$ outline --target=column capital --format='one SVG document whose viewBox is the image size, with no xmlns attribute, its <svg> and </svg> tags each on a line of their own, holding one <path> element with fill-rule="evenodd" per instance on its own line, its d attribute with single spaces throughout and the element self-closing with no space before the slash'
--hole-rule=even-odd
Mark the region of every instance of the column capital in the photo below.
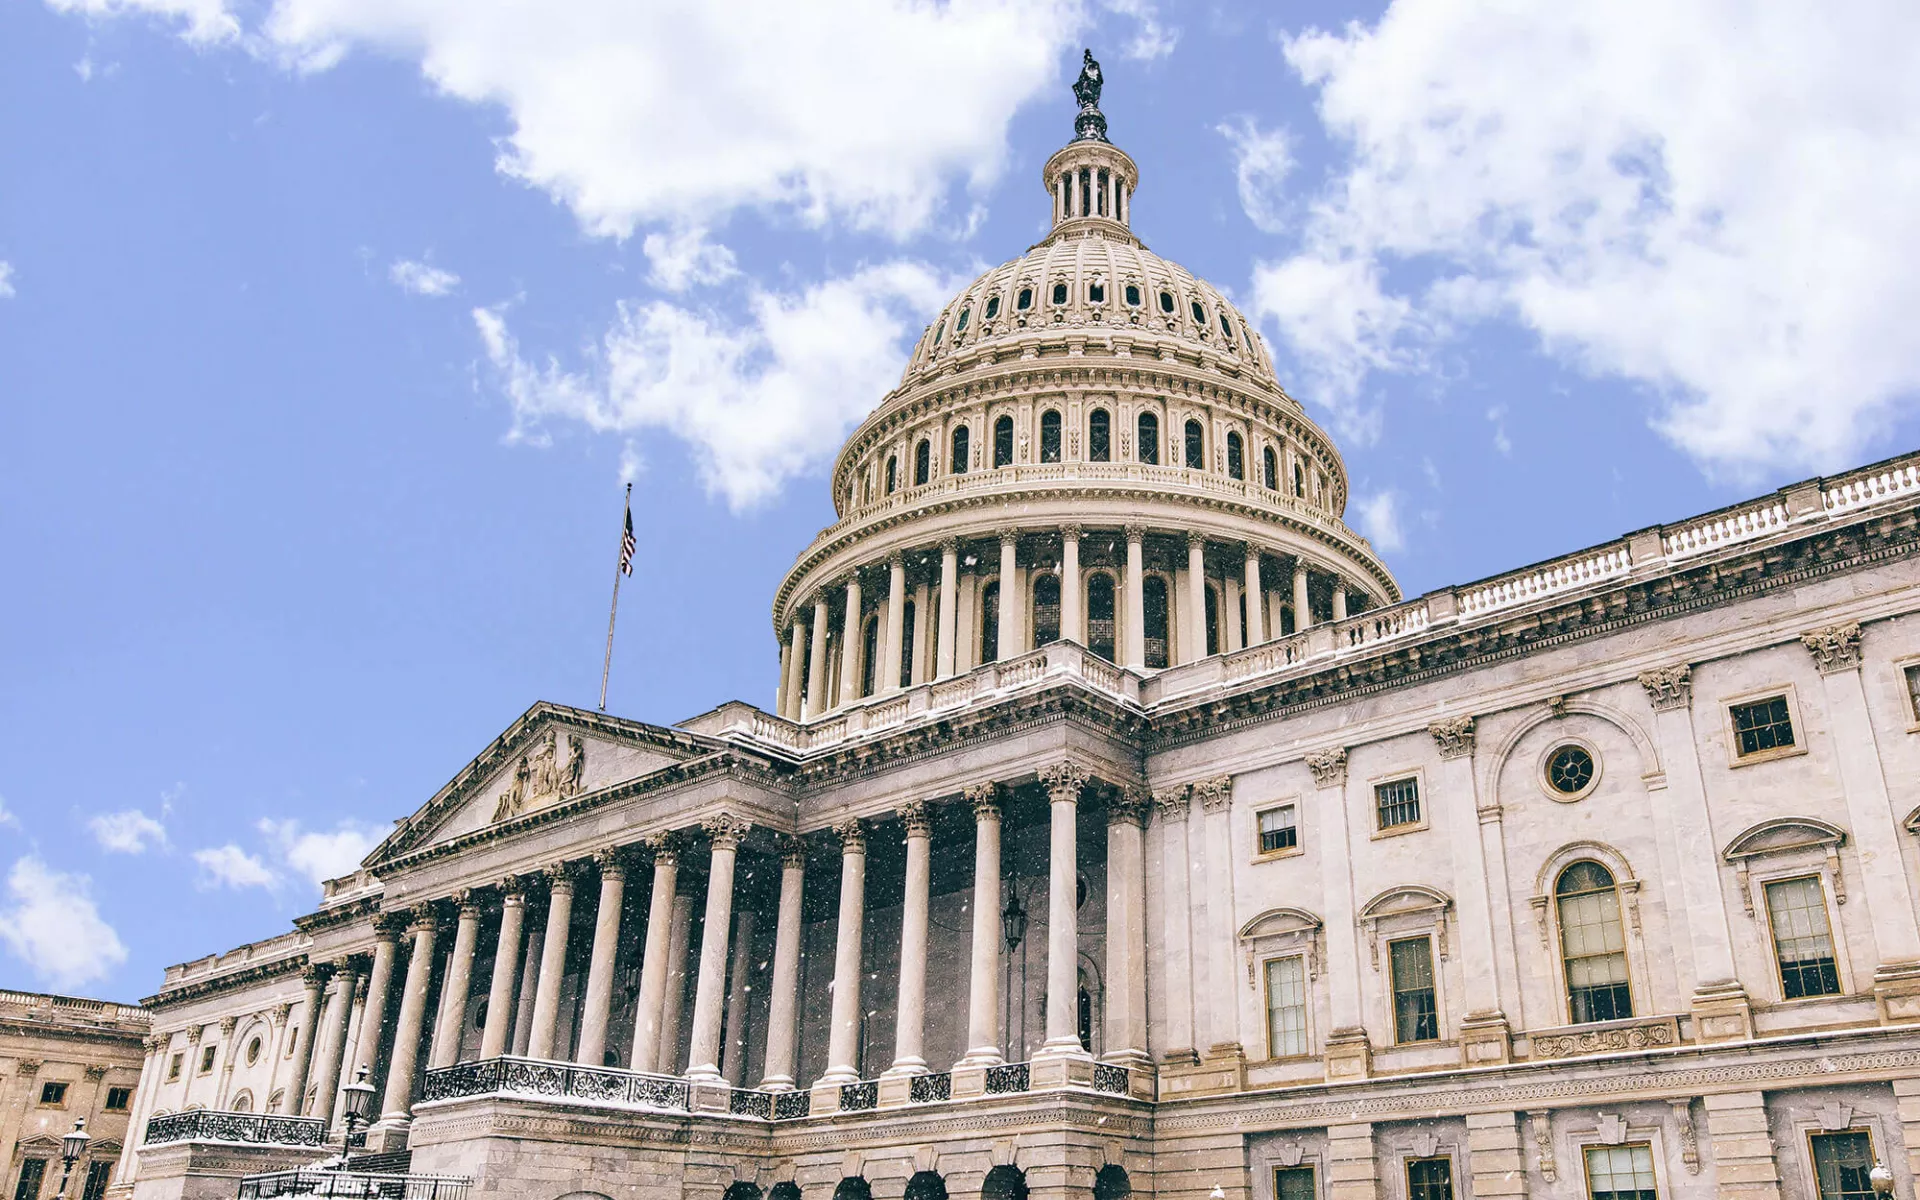
<svg viewBox="0 0 1920 1200">
<path fill-rule="evenodd" d="M 471 888 L 462 888 L 455 891 L 449 898 L 453 904 L 460 919 L 466 919 L 479 916 L 482 906 L 478 890 Z"/>
<path fill-rule="evenodd" d="M 571 893 L 579 873 L 579 865 L 572 860 L 553 862 L 540 870 L 547 883 L 549 891 L 555 893 L 563 891 Z"/>
<path fill-rule="evenodd" d="M 804 867 L 807 855 L 805 843 L 800 837 L 783 834 L 780 841 L 780 857 L 783 868 Z"/>
<path fill-rule="evenodd" d="M 1090 772 L 1079 764 L 1069 761 L 1042 768 L 1038 773 L 1040 781 L 1046 789 L 1052 802 L 1077 802 L 1082 789 L 1091 777 Z"/>
<path fill-rule="evenodd" d="M 998 536 L 998 540 L 1003 547 L 1013 544 L 1017 544 L 1020 533 L 1017 529 L 1002 531 Z"/>
<path fill-rule="evenodd" d="M 1640 672 L 1638 681 L 1646 692 L 1650 705 L 1657 712 L 1689 708 L 1691 703 L 1690 664 L 1683 663 Z"/>
<path fill-rule="evenodd" d="M 1265 553 L 1265 548 L 1255 541 L 1246 540 L 1239 543 L 1239 547 L 1244 555 L 1249 558 L 1258 559 Z"/>
<path fill-rule="evenodd" d="M 223 1038 L 230 1038 L 238 1022 L 237 1016 L 229 1014 L 220 1018 L 218 1025 Z"/>
<path fill-rule="evenodd" d="M 905 556 L 903 552 L 896 551 L 887 555 L 885 561 L 886 565 L 890 571 L 898 569 L 904 571 L 905 563 Z"/>
<path fill-rule="evenodd" d="M 1470 715 L 1438 720 L 1429 725 L 1428 732 L 1433 737 L 1442 760 L 1448 760 L 1472 756 L 1476 747 L 1475 719 Z"/>
<path fill-rule="evenodd" d="M 1067 523 L 1060 528 L 1063 539 L 1078 541 L 1083 536 L 1084 528 L 1080 523 Z"/>
<path fill-rule="evenodd" d="M 843 854 L 864 854 L 866 849 L 866 830 L 862 821 L 856 817 L 832 825 L 833 832 L 841 841 Z"/>
<path fill-rule="evenodd" d="M 1129 522 L 1123 528 L 1125 539 L 1130 543 L 1143 542 L 1148 529 L 1144 524 L 1137 522 Z"/>
<path fill-rule="evenodd" d="M 333 974 L 336 980 L 345 979 L 350 981 L 351 977 L 359 973 L 361 956 L 357 955 L 345 955 L 335 960 L 331 963 Z M 197 1040 L 198 1034 L 190 1032 L 190 1040 Z"/>
<path fill-rule="evenodd" d="M 682 842 L 680 835 L 674 831 L 657 831 L 641 838 L 639 844 L 652 858 L 656 866 L 661 865 L 677 865 Z"/>
<path fill-rule="evenodd" d="M 947 537 L 940 539 L 938 544 L 942 554 L 953 554 L 957 555 L 960 548 L 960 539 L 956 537 Z"/>
<path fill-rule="evenodd" d="M 272 1024 L 277 1027 L 284 1027 L 290 1017 L 293 1006 L 291 1002 L 281 1002 L 275 1006 L 272 1012 Z"/>
<path fill-rule="evenodd" d="M 1816 666 L 1823 675 L 1860 668 L 1861 663 L 1861 625 L 1855 621 L 1822 627 L 1803 634 L 1800 639 L 1813 658 Z"/>
<path fill-rule="evenodd" d="M 150 1034 L 143 1039 L 143 1047 L 148 1054 L 153 1054 L 164 1050 L 171 1042 L 171 1034 Z"/>
<path fill-rule="evenodd" d="M 1342 787 L 1346 784 L 1348 751 L 1341 746 L 1308 753 L 1304 758 L 1313 776 L 1315 785 L 1320 788 Z"/>
<path fill-rule="evenodd" d="M 1107 819 L 1109 826 L 1127 823 L 1144 829 L 1152 799 L 1151 794 L 1143 787 L 1136 785 L 1128 785 L 1109 795 Z"/>
<path fill-rule="evenodd" d="M 969 785 L 963 791 L 963 797 L 973 811 L 976 822 L 989 821 L 998 822 L 1001 816 L 999 784 L 991 781 Z"/>
<path fill-rule="evenodd" d="M 609 877 L 623 880 L 628 866 L 629 854 L 625 847 L 605 847 L 593 854 L 592 862 L 604 881 Z"/>
<path fill-rule="evenodd" d="M 302 981 L 308 988 L 323 988 L 330 979 L 334 972 L 334 966 L 330 963 L 310 963 L 302 970 Z"/>
<path fill-rule="evenodd" d="M 714 850 L 735 850 L 751 828 L 750 822 L 727 813 L 719 813 L 706 818 L 701 825 L 708 836 Z"/>
<path fill-rule="evenodd" d="M 512 903 L 524 903 L 528 882 L 526 876 L 515 873 L 509 873 L 501 878 L 494 886 L 501 898 L 503 904 Z"/>
<path fill-rule="evenodd" d="M 429 901 L 413 906 L 408 912 L 408 925 L 415 931 L 425 930 L 429 931 L 437 929 L 440 918 L 439 906 L 437 902 Z"/>
<path fill-rule="evenodd" d="M 1190 790 L 1186 785 L 1152 792 L 1153 801 L 1163 822 L 1174 821 L 1184 821 L 1188 817 L 1190 802 Z"/>
<path fill-rule="evenodd" d="M 1197 546 L 1203 550 L 1208 540 L 1204 534 L 1198 532 L 1190 531 L 1185 535 L 1185 542 L 1189 549 Z"/>
<path fill-rule="evenodd" d="M 1210 813 L 1226 811 L 1230 806 L 1232 798 L 1232 776 L 1224 775 L 1197 781 L 1192 785 L 1192 795 L 1200 801 L 1204 811 Z"/>
<path fill-rule="evenodd" d="M 409 912 L 404 910 L 382 912 L 376 915 L 372 922 L 377 941 L 394 942 L 404 931 L 410 920 Z"/>
<path fill-rule="evenodd" d="M 923 800 L 913 800 L 902 803 L 896 811 L 904 823 L 906 832 L 909 837 L 920 836 L 930 836 L 932 829 L 932 816 L 930 804 Z"/>
</svg>

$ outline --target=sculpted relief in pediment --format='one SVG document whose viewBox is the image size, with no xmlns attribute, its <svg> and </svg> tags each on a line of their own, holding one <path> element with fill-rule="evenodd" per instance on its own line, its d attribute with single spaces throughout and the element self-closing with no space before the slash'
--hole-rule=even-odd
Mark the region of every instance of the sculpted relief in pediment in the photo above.
<svg viewBox="0 0 1920 1200">
<path fill-rule="evenodd" d="M 558 731 L 550 726 L 530 751 L 519 758 L 512 768 L 506 789 L 498 795 L 491 819 L 494 824 L 545 807 L 580 792 L 586 768 L 586 740 L 578 734 L 568 734 L 563 759 L 558 742 Z"/>
</svg>

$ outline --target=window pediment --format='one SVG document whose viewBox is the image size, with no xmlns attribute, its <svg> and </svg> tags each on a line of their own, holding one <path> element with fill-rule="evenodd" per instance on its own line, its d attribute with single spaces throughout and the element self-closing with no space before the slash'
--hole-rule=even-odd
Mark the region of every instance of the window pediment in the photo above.
<svg viewBox="0 0 1920 1200">
<path fill-rule="evenodd" d="M 1382 923 L 1387 924 L 1389 934 L 1430 929 L 1435 933 L 1435 950 L 1442 961 L 1449 958 L 1446 915 L 1452 904 L 1451 898 L 1439 891 L 1420 885 L 1402 885 L 1378 894 L 1360 909 L 1359 918 L 1368 939 L 1370 956 L 1374 969 L 1379 970 L 1379 942 Z"/>
<path fill-rule="evenodd" d="M 1775 818 L 1754 826 L 1736 837 L 1723 852 L 1723 858 L 1735 867 L 1744 909 L 1747 917 L 1755 917 L 1757 910 L 1751 875 L 1756 861 L 1774 857 L 1820 857 L 1831 879 L 1834 901 L 1844 905 L 1847 895 L 1838 850 L 1847 840 L 1846 831 L 1814 817 Z"/>
<path fill-rule="evenodd" d="M 1269 910 L 1256 916 L 1243 925 L 1238 935 L 1242 945 L 1250 987 L 1258 987 L 1258 963 L 1262 957 L 1284 951 L 1303 950 L 1309 979 L 1318 977 L 1320 939 L 1323 923 L 1318 916 L 1301 909 L 1283 907 Z"/>
</svg>

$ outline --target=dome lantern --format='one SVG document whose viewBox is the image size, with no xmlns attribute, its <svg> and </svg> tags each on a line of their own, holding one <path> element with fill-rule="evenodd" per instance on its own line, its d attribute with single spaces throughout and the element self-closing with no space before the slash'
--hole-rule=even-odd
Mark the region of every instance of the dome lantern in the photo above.
<svg viewBox="0 0 1920 1200">
<path fill-rule="evenodd" d="M 1106 119 L 1097 106 L 1103 82 L 1099 65 L 1087 49 L 1080 75 L 1073 88 L 1080 105 L 1073 141 L 1050 157 L 1043 170 L 1043 182 L 1053 202 L 1053 227 L 1056 232 L 1069 222 L 1091 221 L 1116 223 L 1124 230 L 1129 224 L 1131 195 L 1138 181 L 1138 169 L 1132 159 L 1108 140 Z"/>
</svg>

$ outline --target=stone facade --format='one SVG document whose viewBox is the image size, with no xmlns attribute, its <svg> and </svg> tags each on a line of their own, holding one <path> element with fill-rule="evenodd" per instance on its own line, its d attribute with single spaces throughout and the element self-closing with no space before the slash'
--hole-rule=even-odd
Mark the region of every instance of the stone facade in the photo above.
<svg viewBox="0 0 1920 1200">
<path fill-rule="evenodd" d="M 1222 296 L 1143 248 L 1126 224 L 1139 171 L 1083 111 L 1081 138 L 1047 164 L 1055 227 L 1039 248 L 970 285 L 921 340 L 901 385 L 851 437 L 833 476 L 841 519 L 801 555 L 774 602 L 781 671 L 773 712 L 736 702 L 668 728 L 539 703 L 466 766 L 286 935 L 168 971 L 141 1115 L 244 1109 L 292 1118 L 237 1138 L 148 1139 L 133 1184 L 140 1197 L 191 1192 L 204 1144 L 297 1163 L 299 1138 L 341 1138 L 341 1088 L 362 1071 L 377 1094 L 372 1148 L 408 1151 L 413 1172 L 470 1177 L 481 1195 L 843 1200 L 1159 1195 L 1257 1200 L 1616 1195 L 1814 1200 L 1880 1166 L 1909 1198 L 1920 1152 L 1920 709 L 1920 457 L 1868 467 L 1481 582 L 1409 599 L 1342 517 L 1347 487 L 1337 450 L 1275 382 L 1264 350 Z"/>
<path fill-rule="evenodd" d="M 74 1163 L 66 1194 L 74 1200 L 101 1200 L 124 1165 L 130 1119 L 142 1081 L 142 1044 L 150 1029 L 148 1016 L 140 1007 L 63 996 L 0 991 L 0 1163 L 5 1165 L 0 1181 L 15 1200 L 56 1200 L 63 1172 L 61 1140 L 81 1121 L 90 1140 L 82 1157 Z"/>
</svg>

